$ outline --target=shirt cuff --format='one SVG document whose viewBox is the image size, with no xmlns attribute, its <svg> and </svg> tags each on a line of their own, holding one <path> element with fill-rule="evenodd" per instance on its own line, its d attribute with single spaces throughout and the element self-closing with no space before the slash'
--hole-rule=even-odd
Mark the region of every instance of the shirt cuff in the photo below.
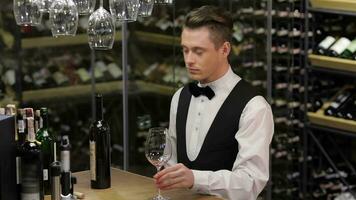
<svg viewBox="0 0 356 200">
<path fill-rule="evenodd" d="M 211 172 L 207 171 L 192 170 L 194 178 L 194 183 L 192 188 L 190 189 L 193 191 L 198 192 L 196 193 L 208 194 L 209 192 L 209 173 Z"/>
</svg>

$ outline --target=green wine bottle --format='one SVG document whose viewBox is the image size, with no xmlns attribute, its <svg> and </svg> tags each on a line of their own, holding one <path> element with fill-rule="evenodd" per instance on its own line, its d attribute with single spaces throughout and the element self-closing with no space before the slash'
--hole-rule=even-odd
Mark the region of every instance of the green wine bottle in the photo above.
<svg viewBox="0 0 356 200">
<path fill-rule="evenodd" d="M 50 181 L 49 177 L 50 177 L 49 173 L 50 165 L 54 160 L 54 141 L 48 129 L 48 109 L 46 108 L 41 108 L 40 111 L 40 123 L 39 127 L 41 127 L 38 131 L 36 135 L 36 140 L 40 142 L 41 144 L 41 149 L 43 156 L 43 177 L 44 191 L 45 195 L 49 195 L 51 192 L 51 188 Z"/>
</svg>

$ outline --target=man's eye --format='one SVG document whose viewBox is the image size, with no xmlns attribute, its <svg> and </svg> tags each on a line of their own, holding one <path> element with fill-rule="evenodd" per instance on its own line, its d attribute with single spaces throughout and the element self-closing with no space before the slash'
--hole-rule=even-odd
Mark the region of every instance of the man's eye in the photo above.
<svg viewBox="0 0 356 200">
<path fill-rule="evenodd" d="M 203 51 L 196 51 L 195 53 L 200 56 L 201 55 L 203 54 Z"/>
</svg>

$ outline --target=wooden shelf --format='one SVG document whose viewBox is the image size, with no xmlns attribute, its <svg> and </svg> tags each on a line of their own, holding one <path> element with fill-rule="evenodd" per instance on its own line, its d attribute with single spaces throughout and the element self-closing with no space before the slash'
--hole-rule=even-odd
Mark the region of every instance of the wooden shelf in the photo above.
<svg viewBox="0 0 356 200">
<path fill-rule="evenodd" d="M 88 38 L 87 34 L 79 34 L 75 36 L 65 36 L 54 38 L 56 37 L 49 36 L 43 37 L 29 38 L 25 38 L 21 40 L 22 44 L 21 44 L 23 49 L 27 49 L 43 47 L 53 47 L 62 46 L 75 45 L 79 45 L 88 44 Z M 121 32 L 116 32 L 115 39 L 115 41 L 120 41 L 121 39 Z"/>
<path fill-rule="evenodd" d="M 312 6 L 312 8 L 319 9 L 327 9 L 323 12 L 327 12 L 327 10 L 330 10 L 331 13 L 335 13 L 335 11 L 339 11 L 354 12 L 356 11 L 356 1 L 354 0 L 310 0 L 310 2 Z M 339 12 L 339 14 L 344 14 L 340 12 Z M 347 14 L 346 12 L 345 14 Z"/>
<path fill-rule="evenodd" d="M 69 86 L 54 88 L 36 90 L 24 91 L 23 94 L 23 102 L 30 102 L 46 100 L 52 100 L 70 98 L 75 98 L 83 96 L 90 95 L 91 93 L 91 84 L 81 85 Z M 172 95 L 175 90 L 173 87 L 161 85 L 153 83 L 150 83 L 142 81 L 133 81 L 129 83 L 129 92 L 134 93 L 148 92 L 157 93 L 163 95 Z M 122 93 L 122 81 L 111 81 L 113 82 L 97 83 L 96 86 L 96 91 L 103 94 L 118 93 Z"/>
<path fill-rule="evenodd" d="M 135 31 L 133 34 L 136 36 L 139 41 L 165 45 L 180 45 L 180 38 L 178 37 L 168 35 L 153 33 L 146 32 L 140 31 Z"/>
<path fill-rule="evenodd" d="M 311 112 L 307 112 L 309 113 L 307 114 L 311 123 L 314 124 L 323 126 L 347 131 L 352 132 L 356 134 L 356 122 L 351 120 L 347 120 L 340 118 L 332 117 L 324 115 L 323 112 L 319 112 L 319 111 L 315 113 Z"/>
<path fill-rule="evenodd" d="M 315 67 L 317 67 L 331 69 L 346 72 L 356 73 L 356 61 L 345 59 L 332 57 L 316 55 L 314 54 L 309 54 L 309 58 L 311 62 L 311 64 Z"/>
</svg>

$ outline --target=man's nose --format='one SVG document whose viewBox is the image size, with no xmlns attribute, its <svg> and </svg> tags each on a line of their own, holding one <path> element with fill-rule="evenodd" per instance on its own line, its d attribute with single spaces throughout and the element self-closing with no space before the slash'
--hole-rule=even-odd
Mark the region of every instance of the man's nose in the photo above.
<svg viewBox="0 0 356 200">
<path fill-rule="evenodd" d="M 185 61 L 187 64 L 191 64 L 195 62 L 195 60 L 193 55 L 190 51 L 189 53 L 187 53 L 185 57 Z"/>
</svg>

